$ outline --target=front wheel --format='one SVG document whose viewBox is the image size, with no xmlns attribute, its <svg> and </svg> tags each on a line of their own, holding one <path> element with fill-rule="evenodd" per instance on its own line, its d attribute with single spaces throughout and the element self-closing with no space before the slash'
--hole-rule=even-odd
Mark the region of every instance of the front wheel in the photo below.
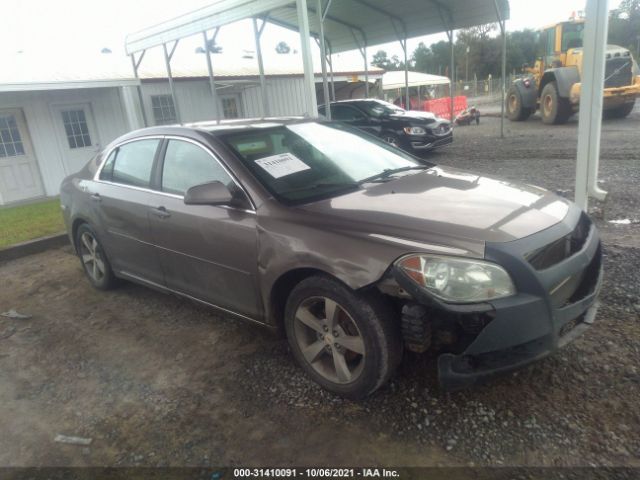
<svg viewBox="0 0 640 480">
<path fill-rule="evenodd" d="M 381 136 L 382 140 L 391 145 L 395 147 L 399 148 L 401 147 L 399 137 L 396 135 L 390 132 L 383 132 Z"/>
<path fill-rule="evenodd" d="M 634 101 L 626 103 L 612 109 L 606 110 L 604 112 L 604 117 L 608 119 L 625 118 L 631 113 L 634 108 L 635 104 L 635 99 Z"/>
<path fill-rule="evenodd" d="M 540 106 L 540 110 L 543 123 L 548 124 L 563 124 L 567 122 L 572 113 L 571 106 L 567 98 L 560 97 L 556 81 L 551 81 L 545 85 L 541 93 Z"/>
<path fill-rule="evenodd" d="M 285 328 L 292 352 L 297 361 L 310 377 L 328 391 L 350 399 L 360 399 L 372 393 L 389 379 L 401 359 L 402 347 L 398 325 L 394 320 L 393 312 L 380 295 L 360 295 L 333 279 L 322 276 L 314 276 L 301 281 L 291 292 L 285 311 Z"/>
</svg>

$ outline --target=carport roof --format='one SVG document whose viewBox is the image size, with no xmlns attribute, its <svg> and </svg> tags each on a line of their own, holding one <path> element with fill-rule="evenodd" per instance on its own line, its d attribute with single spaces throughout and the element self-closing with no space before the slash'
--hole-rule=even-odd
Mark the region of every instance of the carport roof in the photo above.
<svg viewBox="0 0 640 480">
<path fill-rule="evenodd" d="M 509 0 L 322 0 L 323 9 L 329 6 L 325 19 L 324 32 L 333 53 L 357 49 L 363 42 L 370 46 L 410 38 L 489 23 L 509 18 Z M 296 2 L 291 0 L 214 0 L 211 5 L 129 35 L 126 40 L 126 49 L 128 54 L 140 51 L 250 17 L 260 17 L 274 24 L 295 30 L 299 30 Z M 306 0 L 310 20 L 311 34 L 317 37 L 318 16 L 316 10 L 317 1 Z"/>
</svg>

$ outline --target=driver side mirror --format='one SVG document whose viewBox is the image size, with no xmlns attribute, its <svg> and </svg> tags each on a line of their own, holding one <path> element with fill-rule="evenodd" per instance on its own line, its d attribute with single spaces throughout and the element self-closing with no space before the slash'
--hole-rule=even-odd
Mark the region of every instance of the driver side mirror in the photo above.
<svg viewBox="0 0 640 480">
<path fill-rule="evenodd" d="M 188 189 L 184 197 L 184 203 L 188 205 L 230 205 L 233 199 L 233 195 L 227 186 L 217 180 L 212 182 L 206 183 L 194 186 Z"/>
<path fill-rule="evenodd" d="M 194 186 L 188 189 L 184 196 L 184 203 L 188 205 L 226 205 L 242 209 L 252 209 L 251 203 L 243 190 L 233 183 L 231 189 L 219 181 L 215 181 Z"/>
</svg>

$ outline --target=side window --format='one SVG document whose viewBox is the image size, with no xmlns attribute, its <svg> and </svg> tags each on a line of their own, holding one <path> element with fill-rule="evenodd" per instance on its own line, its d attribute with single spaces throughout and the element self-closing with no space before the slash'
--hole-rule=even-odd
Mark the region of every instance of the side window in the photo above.
<svg viewBox="0 0 640 480">
<path fill-rule="evenodd" d="M 345 121 L 352 121 L 361 119 L 365 116 L 354 108 L 345 106 L 336 105 L 331 107 L 332 119 L 336 120 Z"/>
<path fill-rule="evenodd" d="M 555 39 L 556 29 L 557 28 L 553 27 L 546 30 L 547 35 L 546 54 L 545 55 L 550 56 L 554 55 L 555 51 Z"/>
<path fill-rule="evenodd" d="M 182 195 L 190 188 L 194 186 L 214 181 L 219 181 L 226 185 L 232 184 L 232 179 L 216 159 L 201 147 L 188 142 L 176 140 L 169 140 L 165 155 L 162 176 L 162 191 Z"/>
<path fill-rule="evenodd" d="M 101 171 L 99 176 L 100 180 L 108 181 L 112 181 L 113 169 L 114 169 L 115 159 L 118 149 L 116 148 L 111 152 L 104 165 Z"/>
<path fill-rule="evenodd" d="M 145 188 L 149 188 L 154 157 L 159 144 L 160 140 L 156 139 L 148 139 L 127 143 L 117 148 L 115 152 L 110 155 L 101 174 L 100 178 L 102 179 L 102 173 L 108 176 L 110 171 L 110 180 L 117 183 Z"/>
</svg>

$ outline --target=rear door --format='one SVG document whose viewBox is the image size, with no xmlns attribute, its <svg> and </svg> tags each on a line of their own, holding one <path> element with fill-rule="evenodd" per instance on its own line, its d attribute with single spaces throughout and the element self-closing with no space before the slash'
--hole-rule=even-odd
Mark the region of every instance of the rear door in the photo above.
<svg viewBox="0 0 640 480">
<path fill-rule="evenodd" d="M 159 285 L 163 284 L 163 276 L 151 235 L 148 210 L 152 195 L 150 187 L 153 168 L 162 138 L 146 138 L 125 143 L 111 151 L 101 170 L 97 181 L 92 184 L 90 194 L 100 232 L 104 238 L 103 244 L 114 269 L 124 275 Z"/>
<path fill-rule="evenodd" d="M 163 160 L 159 162 L 160 176 L 157 180 L 157 192 L 153 194 L 149 210 L 152 233 L 164 273 L 167 287 L 207 302 L 254 318 L 260 316 L 261 311 L 256 278 L 257 270 L 257 237 L 255 212 L 223 206 L 185 205 L 183 198 L 185 192 L 192 186 L 216 180 L 235 188 L 236 182 L 217 158 L 203 145 L 186 139 L 168 138 Z"/>
</svg>

